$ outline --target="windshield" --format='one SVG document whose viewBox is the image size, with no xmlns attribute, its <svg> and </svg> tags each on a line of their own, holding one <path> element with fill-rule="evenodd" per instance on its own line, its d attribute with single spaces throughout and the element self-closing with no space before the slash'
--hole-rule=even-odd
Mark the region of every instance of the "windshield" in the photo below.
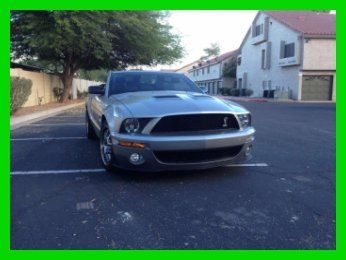
<svg viewBox="0 0 346 260">
<path fill-rule="evenodd" d="M 120 73 L 112 73 L 109 83 L 109 95 L 113 95 L 118 94 L 129 92 L 148 91 L 163 91 L 167 90 L 172 91 L 184 91 L 202 93 L 202 91 L 190 80 L 184 75 L 180 74 L 169 73 L 133 72 L 122 72 Z"/>
</svg>

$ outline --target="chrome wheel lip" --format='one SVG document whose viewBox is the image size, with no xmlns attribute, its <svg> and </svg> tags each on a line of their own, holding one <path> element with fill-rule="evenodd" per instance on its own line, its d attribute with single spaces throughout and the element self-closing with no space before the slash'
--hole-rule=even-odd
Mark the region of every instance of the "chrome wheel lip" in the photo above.
<svg viewBox="0 0 346 260">
<path fill-rule="evenodd" d="M 102 160 L 105 165 L 110 165 L 112 160 L 112 145 L 111 136 L 110 132 L 108 128 L 105 128 L 100 139 L 100 148 L 101 158 Z"/>
</svg>

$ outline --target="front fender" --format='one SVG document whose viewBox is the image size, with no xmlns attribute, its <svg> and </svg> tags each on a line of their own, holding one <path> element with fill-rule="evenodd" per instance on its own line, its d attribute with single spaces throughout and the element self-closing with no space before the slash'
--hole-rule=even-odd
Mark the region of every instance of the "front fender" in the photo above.
<svg viewBox="0 0 346 260">
<path fill-rule="evenodd" d="M 112 104 L 114 105 L 109 105 L 105 108 L 104 112 L 104 116 L 107 123 L 110 129 L 112 135 L 114 135 L 119 132 L 121 125 L 122 121 L 125 119 L 133 116 L 130 112 L 124 105 L 120 104 Z"/>
</svg>

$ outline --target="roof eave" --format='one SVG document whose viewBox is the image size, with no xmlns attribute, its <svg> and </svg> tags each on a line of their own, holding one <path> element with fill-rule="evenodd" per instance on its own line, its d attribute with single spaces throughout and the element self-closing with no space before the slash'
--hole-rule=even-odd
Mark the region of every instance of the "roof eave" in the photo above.
<svg viewBox="0 0 346 260">
<path fill-rule="evenodd" d="M 319 34 L 304 34 L 304 38 L 309 39 L 336 39 L 336 35 L 329 35 L 325 34 L 327 35 Z"/>
</svg>

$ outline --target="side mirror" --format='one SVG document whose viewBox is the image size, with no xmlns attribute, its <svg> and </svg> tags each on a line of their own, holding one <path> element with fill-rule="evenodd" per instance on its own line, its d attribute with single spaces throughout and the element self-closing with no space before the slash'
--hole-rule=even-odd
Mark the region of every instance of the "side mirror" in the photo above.
<svg viewBox="0 0 346 260">
<path fill-rule="evenodd" d="M 100 85 L 102 86 L 89 86 L 88 89 L 88 93 L 91 94 L 104 95 L 105 91 L 105 90 L 104 86 Z"/>
<path fill-rule="evenodd" d="M 204 86 L 199 88 L 201 89 L 201 90 L 204 94 L 208 94 L 208 88 Z"/>
</svg>

